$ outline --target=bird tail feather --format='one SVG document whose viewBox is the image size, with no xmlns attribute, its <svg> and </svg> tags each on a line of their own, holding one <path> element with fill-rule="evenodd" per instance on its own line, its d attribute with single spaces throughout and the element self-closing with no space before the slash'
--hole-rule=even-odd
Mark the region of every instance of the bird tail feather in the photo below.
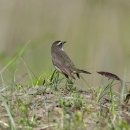
<svg viewBox="0 0 130 130">
<path fill-rule="evenodd" d="M 91 74 L 90 72 L 80 69 L 76 69 L 77 74 L 78 73 L 82 73 Z"/>
</svg>

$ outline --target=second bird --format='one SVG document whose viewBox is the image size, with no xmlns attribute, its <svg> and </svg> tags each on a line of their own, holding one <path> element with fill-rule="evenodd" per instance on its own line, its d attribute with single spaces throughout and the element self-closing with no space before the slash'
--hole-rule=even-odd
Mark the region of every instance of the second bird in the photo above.
<svg viewBox="0 0 130 130">
<path fill-rule="evenodd" d="M 51 53 L 52 59 L 53 64 L 58 71 L 65 75 L 65 77 L 69 78 L 70 77 L 74 79 L 75 79 L 75 75 L 77 75 L 78 78 L 80 78 L 79 73 L 82 73 L 91 74 L 91 73 L 81 69 L 76 68 L 75 66 L 67 54 L 65 53 L 63 48 L 65 43 L 67 42 L 63 41 L 55 41 L 52 45 L 51 49 Z"/>
</svg>

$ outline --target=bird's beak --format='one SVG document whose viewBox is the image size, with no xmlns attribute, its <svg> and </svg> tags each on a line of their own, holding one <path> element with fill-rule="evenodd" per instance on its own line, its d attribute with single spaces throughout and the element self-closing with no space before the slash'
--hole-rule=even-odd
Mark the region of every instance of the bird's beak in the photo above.
<svg viewBox="0 0 130 130">
<path fill-rule="evenodd" d="M 65 41 L 61 42 L 64 44 L 67 42 Z"/>
</svg>

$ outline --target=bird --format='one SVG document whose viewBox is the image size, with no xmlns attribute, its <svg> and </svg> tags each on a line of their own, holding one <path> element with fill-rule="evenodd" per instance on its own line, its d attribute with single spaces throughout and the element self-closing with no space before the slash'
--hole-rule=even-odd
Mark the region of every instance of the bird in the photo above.
<svg viewBox="0 0 130 130">
<path fill-rule="evenodd" d="M 69 57 L 64 50 L 64 45 L 66 42 L 67 41 L 63 41 L 57 40 L 58 41 L 54 41 L 52 44 L 51 49 L 52 62 L 55 67 L 55 69 L 61 73 L 67 78 L 77 79 L 75 78 L 75 74 L 79 79 L 80 77 L 79 73 L 80 75 L 80 73 L 91 74 L 91 73 L 85 70 L 80 69 L 76 68 L 74 64 L 70 58 Z"/>
</svg>

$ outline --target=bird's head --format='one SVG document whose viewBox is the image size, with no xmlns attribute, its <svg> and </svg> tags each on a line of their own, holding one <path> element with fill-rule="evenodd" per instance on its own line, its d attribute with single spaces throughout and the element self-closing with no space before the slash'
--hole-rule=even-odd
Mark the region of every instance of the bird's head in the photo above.
<svg viewBox="0 0 130 130">
<path fill-rule="evenodd" d="M 65 41 L 56 41 L 52 44 L 52 48 L 57 48 L 63 50 L 64 44 L 67 42 Z"/>
</svg>

